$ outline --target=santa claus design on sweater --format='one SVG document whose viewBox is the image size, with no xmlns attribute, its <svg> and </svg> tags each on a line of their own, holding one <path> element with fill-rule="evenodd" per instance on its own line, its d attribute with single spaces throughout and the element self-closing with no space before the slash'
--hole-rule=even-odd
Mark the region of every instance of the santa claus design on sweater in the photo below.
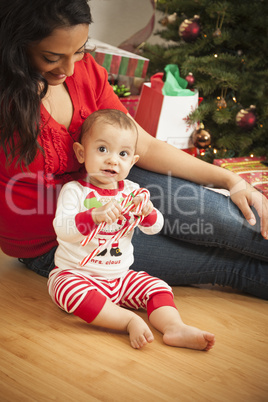
<svg viewBox="0 0 268 402">
<path fill-rule="evenodd" d="M 123 219 L 120 219 L 110 225 L 106 224 L 96 237 L 98 240 L 99 246 L 104 245 L 107 241 L 109 239 L 119 231 L 127 227 L 130 223 L 131 216 L 129 214 L 125 214 Z M 88 209 L 98 208 L 108 203 L 112 199 L 116 199 L 120 204 L 126 195 L 121 193 L 116 196 L 111 197 L 104 195 L 104 196 L 93 190 L 87 196 L 84 202 L 84 206 Z M 118 257 L 122 255 L 119 246 L 119 242 L 117 241 L 111 244 L 110 255 L 113 257 Z M 104 256 L 107 252 L 106 248 L 96 256 Z"/>
</svg>

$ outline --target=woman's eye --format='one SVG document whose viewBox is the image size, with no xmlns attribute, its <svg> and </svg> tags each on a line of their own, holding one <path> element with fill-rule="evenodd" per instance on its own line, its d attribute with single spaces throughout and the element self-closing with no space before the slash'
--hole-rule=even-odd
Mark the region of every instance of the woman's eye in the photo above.
<svg viewBox="0 0 268 402">
<path fill-rule="evenodd" d="M 85 49 L 84 49 L 80 51 L 75 52 L 77 53 L 75 54 L 84 54 L 85 53 Z"/>
<path fill-rule="evenodd" d="M 98 148 L 99 152 L 103 153 L 108 151 L 107 150 L 105 146 L 101 146 Z"/>
<path fill-rule="evenodd" d="M 44 58 L 45 62 L 51 64 L 56 63 L 60 60 L 56 59 L 58 60 L 51 60 L 44 56 Z"/>
</svg>

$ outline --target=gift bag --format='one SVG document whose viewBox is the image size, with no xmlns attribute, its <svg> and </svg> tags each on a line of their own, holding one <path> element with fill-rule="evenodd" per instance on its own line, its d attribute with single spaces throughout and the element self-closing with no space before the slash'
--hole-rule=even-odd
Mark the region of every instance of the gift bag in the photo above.
<svg viewBox="0 0 268 402">
<path fill-rule="evenodd" d="M 198 91 L 194 90 L 186 89 L 188 82 L 179 76 L 178 67 L 174 65 L 170 65 L 165 68 L 166 74 L 165 82 L 162 80 L 164 73 L 159 73 L 152 77 L 150 83 L 144 83 L 142 89 L 140 99 L 135 117 L 136 122 L 151 135 L 172 145 L 178 148 L 183 149 L 189 148 L 190 144 L 190 136 L 197 126 L 189 121 L 189 116 L 198 106 Z"/>
</svg>

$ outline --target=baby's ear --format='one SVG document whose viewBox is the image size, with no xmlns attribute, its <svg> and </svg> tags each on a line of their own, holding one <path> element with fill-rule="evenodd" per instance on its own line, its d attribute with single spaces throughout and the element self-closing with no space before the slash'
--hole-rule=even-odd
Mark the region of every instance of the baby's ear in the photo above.
<svg viewBox="0 0 268 402">
<path fill-rule="evenodd" d="M 137 163 L 139 159 L 139 155 L 134 155 L 132 163 L 132 166 Z"/>
<path fill-rule="evenodd" d="M 73 149 L 75 153 L 77 159 L 79 163 L 84 163 L 84 149 L 83 145 L 78 142 L 75 142 L 73 145 Z"/>
</svg>

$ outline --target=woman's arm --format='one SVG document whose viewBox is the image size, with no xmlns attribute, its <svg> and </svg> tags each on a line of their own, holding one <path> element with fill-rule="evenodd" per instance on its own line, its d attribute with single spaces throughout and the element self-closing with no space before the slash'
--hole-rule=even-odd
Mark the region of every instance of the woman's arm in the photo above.
<svg viewBox="0 0 268 402">
<path fill-rule="evenodd" d="M 253 226 L 256 222 L 255 217 L 250 206 L 254 206 L 261 219 L 261 232 L 263 236 L 268 239 L 268 199 L 255 189 L 236 174 L 225 169 L 203 161 L 188 154 L 160 140 L 155 139 L 146 132 L 137 123 L 139 135 L 137 149 L 137 153 L 140 157 L 137 165 L 142 168 L 164 174 L 170 174 L 173 176 L 178 177 L 203 185 L 210 185 L 219 188 L 224 188 L 229 190 L 233 202 L 238 206 L 248 222 Z"/>
</svg>

